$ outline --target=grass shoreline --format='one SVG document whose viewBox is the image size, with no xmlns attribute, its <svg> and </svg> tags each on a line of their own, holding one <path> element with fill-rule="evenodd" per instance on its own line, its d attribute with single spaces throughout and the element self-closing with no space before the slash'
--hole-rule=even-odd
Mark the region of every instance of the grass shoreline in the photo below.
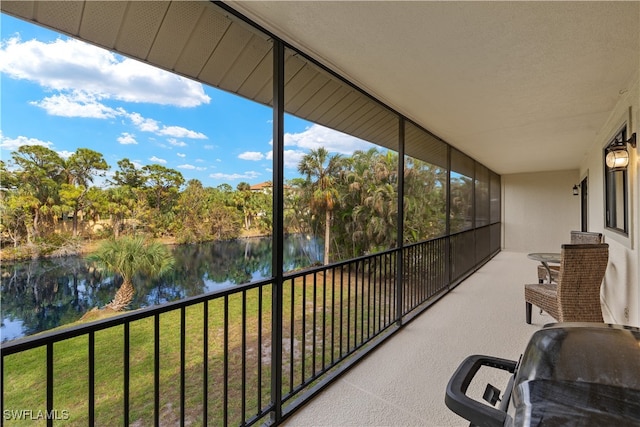
<svg viewBox="0 0 640 427">
<path fill-rule="evenodd" d="M 77 245 L 72 245 L 54 250 L 44 250 L 35 244 L 27 245 L 21 245 L 17 247 L 8 247 L 0 248 L 0 260 L 4 262 L 18 262 L 43 258 L 43 259 L 67 256 L 86 256 L 96 251 L 100 244 L 109 238 L 103 239 L 87 239 L 79 240 Z M 235 239 L 240 239 L 260 237 L 267 237 L 271 235 L 257 230 L 242 230 L 241 235 Z M 175 246 L 181 244 L 173 237 L 152 238 L 168 246 Z M 205 242 L 196 242 L 199 243 L 205 243 L 214 242 L 218 240 L 213 240 Z"/>
</svg>

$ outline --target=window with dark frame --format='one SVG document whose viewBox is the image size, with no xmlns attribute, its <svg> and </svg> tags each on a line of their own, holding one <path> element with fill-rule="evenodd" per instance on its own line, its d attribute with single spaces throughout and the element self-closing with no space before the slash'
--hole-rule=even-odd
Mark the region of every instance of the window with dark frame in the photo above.
<svg viewBox="0 0 640 427">
<path fill-rule="evenodd" d="M 609 229 L 627 236 L 629 235 L 628 224 L 628 177 L 627 168 L 617 169 L 608 167 L 604 162 L 605 194 L 605 227 Z M 605 148 L 603 154 L 605 159 L 611 147 L 627 139 L 627 129 L 626 124 L 609 142 Z"/>
</svg>

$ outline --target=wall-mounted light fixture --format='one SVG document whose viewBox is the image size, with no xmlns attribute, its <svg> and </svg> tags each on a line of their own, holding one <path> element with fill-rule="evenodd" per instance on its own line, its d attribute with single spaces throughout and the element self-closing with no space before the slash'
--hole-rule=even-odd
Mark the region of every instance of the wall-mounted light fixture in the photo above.
<svg viewBox="0 0 640 427">
<path fill-rule="evenodd" d="M 574 185 L 573 188 L 573 194 L 574 196 L 578 196 L 579 194 L 579 189 L 577 185 Z"/>
<path fill-rule="evenodd" d="M 629 153 L 627 149 L 627 145 L 631 145 L 634 148 L 636 148 L 636 133 L 633 133 L 629 139 L 625 141 L 621 140 L 615 140 L 606 148 L 607 152 L 605 162 L 610 171 L 623 170 L 627 168 L 629 161 Z"/>
</svg>

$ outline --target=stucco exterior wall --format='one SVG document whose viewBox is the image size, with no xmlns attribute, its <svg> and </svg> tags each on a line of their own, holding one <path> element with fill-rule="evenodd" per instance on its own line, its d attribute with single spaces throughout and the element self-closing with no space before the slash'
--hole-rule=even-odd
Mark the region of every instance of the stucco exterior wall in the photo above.
<svg viewBox="0 0 640 427">
<path fill-rule="evenodd" d="M 571 230 L 580 230 L 580 198 L 572 195 L 572 189 L 574 185 L 579 183 L 579 170 L 574 170 L 564 171 L 502 175 L 503 189 L 503 225 L 503 248 L 508 251 L 523 252 L 558 252 L 561 244 L 568 243 Z M 535 266 L 532 261 L 532 271 Z"/>
<path fill-rule="evenodd" d="M 638 190 L 640 186 L 640 167 L 637 149 L 629 147 L 630 163 L 628 170 L 629 200 L 629 235 L 625 236 L 605 228 L 604 187 L 604 146 L 626 122 L 629 135 L 634 132 L 639 135 L 640 109 L 640 83 L 638 79 L 627 88 L 621 89 L 619 99 L 607 122 L 594 138 L 593 146 L 584 161 L 580 171 L 580 177 L 588 176 L 589 188 L 589 228 L 595 231 L 604 232 L 605 242 L 609 244 L 609 263 L 602 288 L 603 306 L 605 318 L 615 323 L 640 326 L 640 282 L 638 276 L 638 265 L 640 261 L 640 253 L 638 249 L 639 235 L 639 220 L 640 204 Z"/>
<path fill-rule="evenodd" d="M 602 232 L 609 247 L 609 262 L 602 288 L 603 315 L 606 322 L 640 326 L 640 280 L 639 276 L 640 252 L 638 248 L 640 240 L 640 162 L 637 149 L 629 147 L 630 165 L 628 170 L 629 200 L 629 235 L 625 236 L 605 228 L 604 191 L 604 147 L 626 122 L 629 135 L 635 132 L 638 138 L 640 133 L 640 80 L 637 76 L 627 88 L 620 89 L 619 99 L 606 124 L 595 134 L 591 149 L 584 153 L 579 170 L 503 175 L 503 248 L 508 251 L 523 252 L 558 252 L 561 244 L 568 242 L 570 230 L 581 230 L 580 197 L 572 196 L 572 187 L 587 177 L 588 187 L 588 231 Z"/>
</svg>

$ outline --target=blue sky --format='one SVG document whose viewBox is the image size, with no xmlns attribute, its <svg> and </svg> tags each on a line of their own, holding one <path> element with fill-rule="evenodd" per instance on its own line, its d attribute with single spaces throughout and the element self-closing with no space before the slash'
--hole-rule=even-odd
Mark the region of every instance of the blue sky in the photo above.
<svg viewBox="0 0 640 427">
<path fill-rule="evenodd" d="M 186 179 L 199 179 L 206 186 L 216 186 L 226 182 L 235 188 L 239 182 L 259 183 L 272 179 L 272 113 L 270 108 L 258 104 L 96 47 L 0 13 L 0 89 L 1 93 L 0 130 L 0 158 L 6 162 L 10 160 L 11 152 L 21 145 L 38 144 L 47 146 L 65 157 L 82 147 L 100 152 L 111 167 L 109 174 L 116 172 L 118 159 L 127 158 L 139 167 L 155 163 L 180 171 Z M 285 179 L 298 176 L 296 168 L 301 157 L 311 149 L 323 146 L 333 153 L 348 155 L 358 149 L 367 150 L 372 144 L 290 116 L 285 116 Z"/>
</svg>

